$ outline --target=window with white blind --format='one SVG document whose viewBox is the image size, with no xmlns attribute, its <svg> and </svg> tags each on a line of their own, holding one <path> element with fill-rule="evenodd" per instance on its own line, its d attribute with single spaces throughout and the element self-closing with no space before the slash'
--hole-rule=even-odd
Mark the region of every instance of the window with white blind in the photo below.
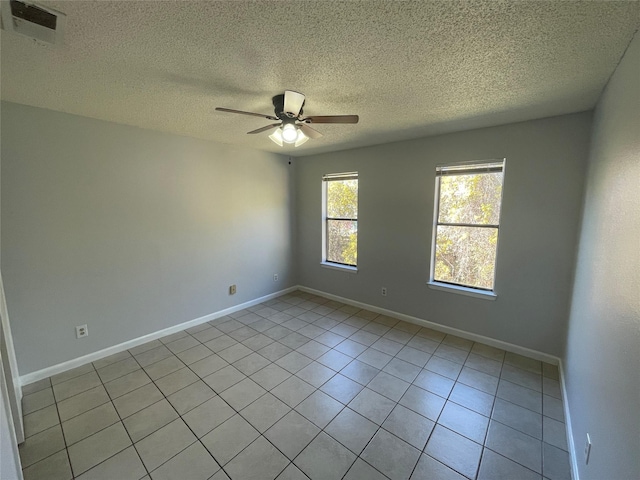
<svg viewBox="0 0 640 480">
<path fill-rule="evenodd" d="M 430 285 L 451 286 L 487 294 L 494 294 L 494 287 L 505 161 L 501 160 L 436 166 L 435 204 L 431 262 Z"/>
<path fill-rule="evenodd" d="M 357 267 L 358 198 L 358 172 L 349 172 L 347 173 L 327 174 L 323 176 L 323 250 L 322 257 L 323 263 L 340 267 L 353 268 Z"/>
</svg>

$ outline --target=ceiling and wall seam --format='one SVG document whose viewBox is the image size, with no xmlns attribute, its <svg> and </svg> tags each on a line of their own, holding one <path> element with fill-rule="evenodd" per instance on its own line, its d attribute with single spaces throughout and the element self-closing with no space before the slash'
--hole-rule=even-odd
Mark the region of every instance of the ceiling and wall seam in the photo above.
<svg viewBox="0 0 640 480">
<path fill-rule="evenodd" d="M 640 30 L 640 25 L 632 35 L 627 45 L 621 55 L 616 65 L 610 74 L 603 86 L 597 98 L 598 99 L 596 103 L 593 108 L 594 112 L 598 104 L 611 80 L 616 71 L 623 60 L 627 52 L 631 46 L 636 36 Z"/>
</svg>

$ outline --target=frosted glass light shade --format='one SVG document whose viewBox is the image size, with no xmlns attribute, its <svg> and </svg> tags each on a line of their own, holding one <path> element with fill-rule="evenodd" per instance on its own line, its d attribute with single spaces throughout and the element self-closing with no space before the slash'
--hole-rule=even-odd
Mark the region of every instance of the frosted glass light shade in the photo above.
<svg viewBox="0 0 640 480">
<path fill-rule="evenodd" d="M 298 130 L 297 140 L 296 141 L 294 146 L 297 147 L 305 143 L 309 138 L 300 130 Z"/>
<path fill-rule="evenodd" d="M 275 143 L 280 146 L 283 146 L 282 128 L 277 128 L 279 129 L 275 130 L 273 134 L 268 137 Z"/>
</svg>

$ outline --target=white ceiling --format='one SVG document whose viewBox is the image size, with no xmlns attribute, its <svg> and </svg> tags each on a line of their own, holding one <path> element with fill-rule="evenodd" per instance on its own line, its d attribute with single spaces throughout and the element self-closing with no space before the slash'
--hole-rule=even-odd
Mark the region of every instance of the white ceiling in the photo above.
<svg viewBox="0 0 640 480">
<path fill-rule="evenodd" d="M 63 46 L 47 46 L 2 30 L 1 45 L 1 95 L 4 100 L 168 132 L 298 156 L 531 119 L 591 109 L 640 23 L 640 3 L 636 1 L 613 2 L 535 1 L 382 1 L 167 1 L 44 1 L 39 3 L 67 14 L 67 26 Z M 268 139 L 268 133 L 248 136 L 246 132 L 271 123 L 259 118 L 215 112 L 216 106 L 273 114 L 271 97 L 289 88 L 306 94 L 305 115 L 360 114 L 359 125 L 320 125 L 315 128 L 325 135 L 296 149 L 278 147 Z"/>
</svg>

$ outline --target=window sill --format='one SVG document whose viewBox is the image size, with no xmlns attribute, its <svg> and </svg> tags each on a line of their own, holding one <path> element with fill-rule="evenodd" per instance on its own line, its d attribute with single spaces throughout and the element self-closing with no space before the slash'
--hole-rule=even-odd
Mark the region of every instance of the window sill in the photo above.
<svg viewBox="0 0 640 480">
<path fill-rule="evenodd" d="M 431 281 L 427 282 L 427 286 L 431 289 L 443 291 L 451 293 L 464 295 L 482 299 L 494 301 L 498 296 L 493 292 L 479 290 L 467 287 L 453 285 L 437 282 Z"/>
<path fill-rule="evenodd" d="M 349 273 L 357 273 L 358 271 L 357 267 L 356 267 L 345 265 L 338 264 L 330 262 L 322 261 L 320 265 L 325 268 L 333 269 L 336 270 L 345 271 Z"/>
</svg>

